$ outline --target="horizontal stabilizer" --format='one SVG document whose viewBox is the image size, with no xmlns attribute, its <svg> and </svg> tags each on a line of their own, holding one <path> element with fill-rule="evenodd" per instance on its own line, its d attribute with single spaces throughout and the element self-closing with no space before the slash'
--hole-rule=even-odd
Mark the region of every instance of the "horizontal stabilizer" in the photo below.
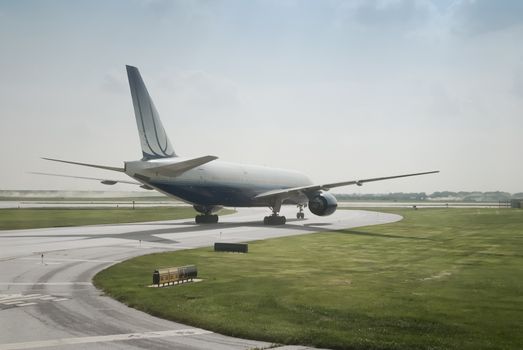
<svg viewBox="0 0 523 350">
<path fill-rule="evenodd" d="M 151 167 L 147 168 L 147 172 L 151 172 L 155 174 L 167 176 L 177 176 L 189 170 L 217 159 L 219 157 L 207 155 L 209 156 L 204 156 L 187 160 L 177 161 L 166 165 L 162 165 L 155 167 Z"/>
<path fill-rule="evenodd" d="M 42 159 L 52 161 L 65 163 L 69 164 L 85 166 L 97 168 L 114 171 L 123 172 L 125 171 L 124 168 L 113 167 L 107 166 L 99 165 L 84 163 L 70 161 L 55 159 L 42 157 Z"/>
<path fill-rule="evenodd" d="M 88 180 L 95 180 L 101 182 L 102 184 L 109 185 L 114 185 L 118 183 L 126 184 L 137 185 L 145 189 L 152 189 L 152 188 L 148 186 L 138 182 L 122 180 L 118 180 L 102 178 L 95 178 L 91 177 L 77 176 L 58 174 L 51 173 L 35 172 L 28 172 L 31 174 L 50 176 L 70 178 Z"/>
<path fill-rule="evenodd" d="M 314 185 L 291 188 L 285 189 L 273 190 L 258 194 L 255 198 L 283 197 L 289 196 L 295 193 L 302 193 L 306 194 L 321 190 L 325 190 L 327 191 L 332 188 L 351 185 L 356 185 L 360 186 L 364 183 L 399 178 L 414 176 L 424 175 L 429 174 L 439 173 L 439 171 L 431 171 L 427 172 L 399 175 L 384 177 L 355 180 L 340 182 L 326 184 L 320 185 Z"/>
</svg>

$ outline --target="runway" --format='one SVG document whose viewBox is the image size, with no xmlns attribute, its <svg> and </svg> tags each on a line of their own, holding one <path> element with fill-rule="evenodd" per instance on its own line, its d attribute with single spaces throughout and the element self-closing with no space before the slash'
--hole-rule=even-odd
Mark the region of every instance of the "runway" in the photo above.
<svg viewBox="0 0 523 350">
<path fill-rule="evenodd" d="M 134 256 L 165 251 L 171 251 L 209 246 L 216 242 L 242 242 L 392 222 L 400 220 L 399 215 L 362 211 L 340 210 L 328 217 L 318 217 L 308 213 L 305 220 L 290 219 L 286 226 L 264 226 L 261 222 L 268 209 L 239 209 L 237 214 L 220 217 L 220 224 L 196 225 L 193 219 L 143 223 L 8 231 L 0 231 L 0 350 L 46 348 L 73 349 L 237 349 L 268 348 L 273 344 L 229 337 L 204 330 L 160 319 L 130 308 L 105 296 L 91 284 L 92 276 L 106 267 Z M 284 207 L 281 213 L 291 218 L 295 216 L 295 208 Z"/>
</svg>

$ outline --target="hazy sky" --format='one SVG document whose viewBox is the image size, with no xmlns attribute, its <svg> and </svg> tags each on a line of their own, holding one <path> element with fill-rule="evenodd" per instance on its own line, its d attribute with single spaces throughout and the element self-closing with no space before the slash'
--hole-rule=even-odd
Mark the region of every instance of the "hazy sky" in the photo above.
<svg viewBox="0 0 523 350">
<path fill-rule="evenodd" d="M 42 161 L 42 156 L 121 166 L 123 161 L 142 158 L 124 64 L 138 65 L 177 153 L 184 156 L 218 155 L 222 160 L 296 169 L 307 174 L 316 182 L 329 182 L 439 169 L 442 173 L 421 178 L 397 180 L 344 188 L 338 192 L 378 193 L 404 191 L 470 190 L 523 192 L 523 1 L 465 0 L 421 1 L 268 1 L 0 1 L 0 155 L 2 162 L 0 189 L 135 190 L 130 185 L 104 186 L 95 182 L 31 175 L 26 172 L 35 171 L 124 179 L 121 174 Z"/>
</svg>

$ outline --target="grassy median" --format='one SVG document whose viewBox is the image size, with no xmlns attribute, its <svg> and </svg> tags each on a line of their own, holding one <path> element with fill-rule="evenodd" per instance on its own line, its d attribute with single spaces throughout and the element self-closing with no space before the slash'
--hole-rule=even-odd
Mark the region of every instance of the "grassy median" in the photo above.
<svg viewBox="0 0 523 350">
<path fill-rule="evenodd" d="M 391 224 L 332 232 L 324 232 L 293 237 L 251 242 L 248 254 L 215 253 L 209 248 L 143 256 L 116 265 L 98 274 L 93 281 L 108 294 L 129 305 L 155 315 L 229 335 L 279 343 L 308 345 L 337 349 L 523 349 L 523 210 L 501 209 L 392 209 L 406 217 L 403 221 Z M 196 264 L 203 282 L 159 289 L 147 288 L 156 267 Z"/>
<path fill-rule="evenodd" d="M 125 223 L 151 221 L 171 220 L 188 218 L 192 218 L 198 214 L 192 207 L 152 207 L 148 208 L 90 208 L 80 209 L 56 208 L 50 209 L 46 208 L 26 209 L 0 209 L 0 230 L 21 229 L 52 227 L 78 226 L 87 225 Z M 233 212 L 232 210 L 223 210 L 218 214 L 225 214 Z"/>
</svg>

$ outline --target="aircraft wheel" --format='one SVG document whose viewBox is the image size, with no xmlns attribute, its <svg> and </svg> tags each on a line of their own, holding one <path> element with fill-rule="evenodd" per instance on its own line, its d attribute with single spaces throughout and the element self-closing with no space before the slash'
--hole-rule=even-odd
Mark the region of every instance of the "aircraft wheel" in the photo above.
<svg viewBox="0 0 523 350">
<path fill-rule="evenodd" d="M 217 223 L 218 221 L 218 215 L 197 215 L 195 218 L 195 222 L 198 224 L 206 224 Z"/>
<path fill-rule="evenodd" d="M 280 216 L 272 215 L 264 218 L 264 224 L 267 225 L 282 225 L 286 223 L 286 219 L 285 216 Z"/>
</svg>

